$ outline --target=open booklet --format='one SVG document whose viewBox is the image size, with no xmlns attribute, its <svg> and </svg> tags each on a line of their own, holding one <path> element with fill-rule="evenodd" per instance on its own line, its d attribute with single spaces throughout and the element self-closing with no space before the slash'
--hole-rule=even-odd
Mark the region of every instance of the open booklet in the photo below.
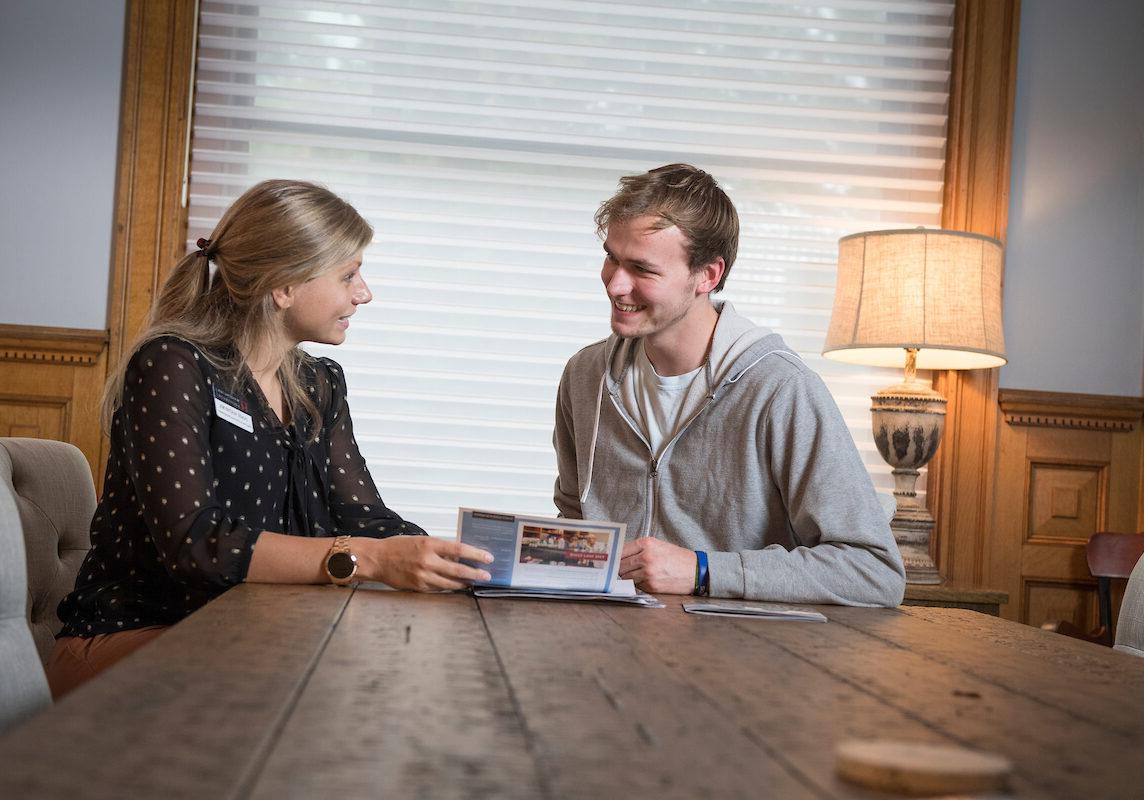
<svg viewBox="0 0 1144 800">
<path fill-rule="evenodd" d="M 496 560 L 490 565 L 478 565 L 490 573 L 491 581 L 474 584 L 474 594 L 487 597 L 524 596 L 554 599 L 597 599 L 646 605 L 658 605 L 655 598 L 636 590 L 632 582 L 619 579 L 617 575 L 627 526 L 621 523 L 553 518 L 460 508 L 458 512 L 457 540 L 491 552 Z"/>
</svg>

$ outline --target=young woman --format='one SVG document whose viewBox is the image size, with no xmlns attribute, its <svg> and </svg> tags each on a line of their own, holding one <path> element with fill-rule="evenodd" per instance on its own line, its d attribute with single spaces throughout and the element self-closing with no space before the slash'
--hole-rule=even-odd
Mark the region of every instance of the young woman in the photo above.
<svg viewBox="0 0 1144 800">
<path fill-rule="evenodd" d="M 489 575 L 458 562 L 459 557 L 486 564 L 493 559 L 486 551 L 429 537 L 385 506 L 354 440 L 343 375 L 335 361 L 310 357 L 297 346 L 302 341 L 341 344 L 355 309 L 373 298 L 360 272 L 363 250 L 373 237 L 372 228 L 350 205 L 322 187 L 298 181 L 271 180 L 252 187 L 227 210 L 209 238 L 179 262 L 161 290 L 144 331 L 108 382 L 102 412 L 112 441 L 102 496 L 91 526 L 91 546 L 72 592 L 58 606 L 63 626 L 46 671 L 57 698 L 239 582 L 312 583 L 377 580 L 394 587 L 424 591 L 457 589 Z"/>
</svg>

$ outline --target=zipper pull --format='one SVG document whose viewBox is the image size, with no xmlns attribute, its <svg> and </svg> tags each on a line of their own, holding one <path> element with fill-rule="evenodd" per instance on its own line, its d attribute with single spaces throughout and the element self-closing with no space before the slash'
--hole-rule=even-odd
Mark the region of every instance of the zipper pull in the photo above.
<svg viewBox="0 0 1144 800">
<path fill-rule="evenodd" d="M 658 463 L 656 459 L 653 458 L 650 462 L 650 476 L 653 478 L 657 476 Z"/>
</svg>

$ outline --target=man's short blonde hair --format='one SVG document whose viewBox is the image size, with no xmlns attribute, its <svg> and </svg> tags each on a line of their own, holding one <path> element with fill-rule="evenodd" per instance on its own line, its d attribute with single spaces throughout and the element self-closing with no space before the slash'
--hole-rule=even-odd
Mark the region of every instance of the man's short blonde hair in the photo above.
<svg viewBox="0 0 1144 800">
<path fill-rule="evenodd" d="M 647 215 L 658 217 L 657 229 L 676 227 L 685 235 L 689 269 L 694 273 L 721 257 L 725 264 L 725 270 L 713 293 L 722 290 L 737 254 L 739 231 L 738 215 L 732 202 L 711 175 L 693 166 L 685 164 L 670 164 L 636 175 L 622 177 L 616 194 L 601 204 L 594 218 L 598 233 L 603 239 L 611 223 Z"/>
</svg>

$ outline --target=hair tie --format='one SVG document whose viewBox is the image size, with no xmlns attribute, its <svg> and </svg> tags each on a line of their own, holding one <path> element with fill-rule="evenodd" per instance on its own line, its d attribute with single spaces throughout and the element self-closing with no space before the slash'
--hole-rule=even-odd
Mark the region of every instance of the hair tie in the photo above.
<svg viewBox="0 0 1144 800">
<path fill-rule="evenodd" d="M 209 239 L 199 237 L 196 243 L 199 248 L 199 255 L 204 257 L 209 260 L 211 256 L 208 252 L 211 242 Z"/>
</svg>

